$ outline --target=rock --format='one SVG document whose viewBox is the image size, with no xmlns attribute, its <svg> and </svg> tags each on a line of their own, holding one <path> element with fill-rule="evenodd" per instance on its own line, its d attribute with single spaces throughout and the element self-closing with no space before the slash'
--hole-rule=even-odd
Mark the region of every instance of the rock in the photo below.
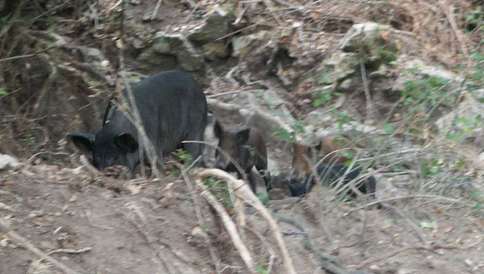
<svg viewBox="0 0 484 274">
<path fill-rule="evenodd" d="M 183 39 L 181 35 L 173 34 L 167 34 L 162 32 L 158 32 L 155 36 L 153 41 L 152 50 L 158 53 L 163 54 L 172 54 L 177 52 L 181 50 L 185 50 L 183 44 Z"/>
<path fill-rule="evenodd" d="M 219 42 L 213 42 L 205 44 L 202 47 L 203 52 L 203 56 L 209 60 L 223 59 L 228 57 L 229 56 L 229 52 L 225 42 L 221 41 Z"/>
<path fill-rule="evenodd" d="M 248 55 L 252 53 L 258 49 L 265 48 L 270 48 L 271 34 L 267 31 L 261 31 L 247 35 L 241 36 L 236 37 L 232 39 L 233 53 L 231 54 L 235 57 L 244 58 Z M 267 45 L 263 48 L 264 43 Z"/>
<path fill-rule="evenodd" d="M 419 59 L 415 59 L 405 60 L 406 56 L 402 56 L 404 57 L 398 59 L 396 63 L 402 63 L 401 68 L 412 73 L 412 75 L 420 76 L 433 77 L 437 77 L 445 80 L 454 82 L 460 84 L 464 79 L 452 72 L 436 66 L 426 64 L 426 63 Z"/>
<path fill-rule="evenodd" d="M 337 118 L 328 109 L 322 108 L 317 108 L 306 115 L 306 116 L 302 123 L 307 126 L 305 126 L 304 134 L 301 135 L 301 143 L 309 145 L 316 145 L 323 137 L 330 136 L 339 136 L 343 134 L 348 134 L 353 135 L 357 134 L 368 135 L 373 134 L 375 135 L 384 134 L 383 130 L 377 129 L 379 128 L 353 121 L 349 121 L 340 125 L 336 124 Z"/>
<path fill-rule="evenodd" d="M 0 171 L 4 170 L 13 169 L 14 169 L 19 166 L 19 162 L 18 161 L 15 157 L 5 154 L 0 154 Z"/>
<path fill-rule="evenodd" d="M 214 10 L 214 12 L 208 16 L 204 23 L 190 32 L 192 33 L 188 35 L 188 39 L 193 42 L 200 44 L 204 44 L 209 42 L 213 42 L 218 39 L 223 37 L 231 32 L 232 28 L 231 24 L 234 19 L 233 13 L 227 12 L 220 8 Z"/>
<path fill-rule="evenodd" d="M 340 45 L 340 49 L 345 52 L 349 52 L 356 53 L 364 60 L 366 64 L 373 64 L 390 63 L 398 58 L 398 48 L 395 39 L 391 39 L 392 28 L 387 25 L 383 25 L 372 22 L 356 24 L 351 27 L 351 28 L 345 35 Z"/>
<path fill-rule="evenodd" d="M 201 227 L 197 226 L 193 228 L 191 232 L 191 236 L 199 240 L 200 241 L 204 241 L 208 236 L 208 235 Z"/>
<path fill-rule="evenodd" d="M 421 60 L 417 59 L 413 59 L 407 60 L 407 56 L 401 56 L 396 63 L 399 64 L 399 70 L 400 72 L 397 79 L 393 82 L 392 90 L 395 91 L 400 92 L 405 90 L 405 85 L 410 81 L 417 81 L 415 80 L 434 78 L 445 84 L 445 90 L 448 91 L 456 90 L 461 88 L 461 84 L 464 79 L 453 73 L 449 71 L 435 66 L 431 66 L 427 64 Z"/>
<path fill-rule="evenodd" d="M 484 103 L 484 88 L 482 89 L 480 89 L 472 90 L 471 93 L 479 102 Z"/>
<path fill-rule="evenodd" d="M 274 133 L 282 129 L 277 125 L 280 124 L 291 127 L 295 125 L 296 121 L 285 105 L 285 101 L 273 90 L 268 89 L 258 92 L 247 93 L 248 105 L 251 109 L 260 114 L 248 117 L 247 124 L 263 130 L 264 137 L 269 140 L 274 138 Z M 279 121 L 279 123 L 274 123 L 274 120 Z M 268 119 L 264 119 L 262 116 L 266 117 Z"/>
<path fill-rule="evenodd" d="M 345 92 L 351 91 L 351 90 L 355 85 L 355 84 L 352 78 L 348 78 L 344 80 L 340 83 L 338 90 Z"/>
<path fill-rule="evenodd" d="M 304 124 L 312 125 L 313 126 L 319 128 L 324 127 L 322 128 L 329 126 L 329 124 L 334 123 L 333 117 L 332 116 L 328 110 L 323 108 L 318 108 L 308 113 L 304 119 Z"/>
<path fill-rule="evenodd" d="M 173 69 L 179 66 L 188 71 L 196 71 L 203 68 L 203 61 L 200 57 L 196 56 L 189 51 L 185 45 L 183 36 L 176 34 L 169 34 L 162 32 L 158 32 L 154 37 L 152 45 L 141 53 L 138 58 L 144 69 L 149 69 L 152 67 L 156 67 L 156 71 Z"/>
<path fill-rule="evenodd" d="M 88 63 L 97 62 L 101 62 L 105 60 L 107 60 L 99 49 L 81 46 L 78 47 L 78 48 L 81 53 L 82 53 L 84 61 Z"/>
<path fill-rule="evenodd" d="M 187 71 L 194 72 L 192 71 L 197 71 L 201 70 L 204 66 L 203 60 L 197 56 L 195 56 L 188 52 L 184 53 L 186 54 L 181 54 L 177 55 L 179 66 Z"/>
<path fill-rule="evenodd" d="M 461 142 L 467 140 L 472 140 L 476 146 L 482 146 L 481 141 L 484 131 L 483 123 L 484 105 L 471 96 L 466 95 L 461 103 L 450 112 L 438 119 L 435 123 L 440 133 L 448 138 L 454 139 L 456 141 Z"/>
<path fill-rule="evenodd" d="M 274 73 L 280 78 L 283 83 L 286 83 L 285 79 L 281 79 L 279 70 L 286 68 L 288 67 L 282 62 L 288 58 L 286 49 L 281 48 L 277 40 L 279 35 L 265 31 L 260 31 L 248 35 L 237 37 L 232 39 L 233 51 L 232 55 L 239 58 L 240 62 L 244 67 L 245 70 L 249 71 L 253 74 L 267 75 L 269 73 Z"/>
<path fill-rule="evenodd" d="M 353 53 L 337 52 L 328 59 L 323 62 L 315 77 L 316 83 L 320 85 L 335 85 L 338 83 L 355 75 L 358 70 L 359 73 L 359 60 L 357 54 Z"/>
<path fill-rule="evenodd" d="M 442 136 L 451 139 L 460 143 L 471 140 L 478 146 L 482 144 L 484 128 L 482 124 L 484 109 L 484 104 L 481 99 L 484 94 L 475 90 L 471 92 L 465 92 L 464 79 L 452 72 L 436 66 L 431 66 L 418 59 L 405 60 L 406 56 L 402 56 L 397 62 L 401 71 L 397 78 L 394 82 L 392 88 L 392 92 L 407 93 L 411 96 L 416 96 L 415 100 L 431 100 L 422 97 L 423 92 L 427 93 L 428 98 L 439 97 L 438 101 L 427 107 L 435 108 L 436 115 L 443 115 L 435 117 L 435 125 Z M 456 107 L 455 103 L 458 98 L 462 98 Z"/>
<path fill-rule="evenodd" d="M 59 274 L 63 272 L 61 272 L 55 269 L 55 268 L 51 263 L 40 260 L 34 260 L 29 266 L 29 267 L 26 272 L 26 274 Z"/>
<path fill-rule="evenodd" d="M 108 75 L 112 73 L 112 69 L 111 65 L 109 61 L 103 53 L 99 50 L 95 48 L 82 46 L 71 46 L 69 48 L 72 54 L 80 55 L 80 58 L 84 64 L 89 64 L 89 68 L 93 73 L 86 73 L 81 75 L 84 81 L 92 86 L 97 87 L 101 87 L 107 83 L 111 85 L 115 83 L 110 79 Z"/>
<path fill-rule="evenodd" d="M 245 35 L 232 38 L 232 46 L 233 50 L 232 55 L 239 58 L 241 64 L 245 65 L 247 70 L 254 74 L 259 74 L 263 75 L 272 74 L 278 77 L 284 86 L 291 86 L 307 68 L 302 64 L 305 62 L 300 62 L 301 56 L 293 52 L 295 47 L 283 42 L 291 36 L 283 31 L 279 32 L 270 32 L 265 30 Z"/>
</svg>

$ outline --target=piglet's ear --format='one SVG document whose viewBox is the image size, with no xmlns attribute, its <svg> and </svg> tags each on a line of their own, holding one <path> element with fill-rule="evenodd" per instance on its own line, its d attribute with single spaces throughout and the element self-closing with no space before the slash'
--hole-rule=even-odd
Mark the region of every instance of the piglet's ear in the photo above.
<svg viewBox="0 0 484 274">
<path fill-rule="evenodd" d="M 120 134 L 114 138 L 114 144 L 118 147 L 123 151 L 127 153 L 131 153 L 135 152 L 138 148 L 138 143 L 134 137 L 129 133 L 122 133 Z"/>
<path fill-rule="evenodd" d="M 239 144 L 243 144 L 247 143 L 250 135 L 250 128 L 248 128 L 246 129 L 240 130 L 236 135 L 238 145 Z"/>
<path fill-rule="evenodd" d="M 67 135 L 67 137 L 82 153 L 87 154 L 91 154 L 93 150 L 95 135 L 90 133 L 71 133 Z"/>
</svg>

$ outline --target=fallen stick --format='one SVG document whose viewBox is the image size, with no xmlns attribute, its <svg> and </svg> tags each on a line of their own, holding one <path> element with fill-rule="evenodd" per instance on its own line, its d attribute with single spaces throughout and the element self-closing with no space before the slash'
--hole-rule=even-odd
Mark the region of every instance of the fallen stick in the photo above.
<svg viewBox="0 0 484 274">
<path fill-rule="evenodd" d="M 202 181 L 203 177 L 207 176 L 197 176 L 195 181 L 199 187 L 203 190 L 200 195 L 205 198 L 207 202 L 208 202 L 221 218 L 224 225 L 235 247 L 238 251 L 241 257 L 249 271 L 254 274 L 257 273 L 254 261 L 247 247 L 243 242 L 237 230 L 236 226 L 223 206 L 217 200 L 211 193 Z M 235 187 L 236 189 L 245 185 L 244 181 L 237 180 L 241 186 Z"/>
<path fill-rule="evenodd" d="M 201 179 L 210 176 L 219 178 L 232 185 L 235 193 L 237 195 L 244 201 L 255 208 L 268 223 L 273 236 L 277 243 L 281 253 L 285 270 L 284 273 L 291 274 L 296 274 L 293 263 L 283 239 L 282 234 L 276 221 L 272 217 L 270 213 L 255 195 L 244 181 L 236 179 L 236 178 L 224 171 L 217 169 L 204 169 L 197 174 L 197 181 L 204 187 Z M 233 224 L 232 220 L 229 218 L 230 223 Z"/>
</svg>

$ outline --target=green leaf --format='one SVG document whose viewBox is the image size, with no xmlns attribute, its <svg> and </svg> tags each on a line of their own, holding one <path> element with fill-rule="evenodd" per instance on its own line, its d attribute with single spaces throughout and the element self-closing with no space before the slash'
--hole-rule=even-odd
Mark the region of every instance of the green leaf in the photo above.
<svg viewBox="0 0 484 274">
<path fill-rule="evenodd" d="M 259 274 L 267 274 L 269 273 L 267 269 L 264 267 L 259 265 L 257 266 L 256 267 L 256 272 Z"/>
<path fill-rule="evenodd" d="M 438 226 L 437 225 L 435 221 L 424 221 L 420 222 L 420 227 L 430 229 L 434 229 Z"/>
<path fill-rule="evenodd" d="M 280 128 L 276 130 L 275 129 L 274 136 L 284 141 L 288 142 L 292 142 L 295 140 L 295 136 L 294 132 L 289 132 L 288 130 L 281 128 Z"/>
<path fill-rule="evenodd" d="M 267 205 L 269 203 L 270 199 L 268 193 L 260 192 L 256 194 L 256 195 L 263 205 Z"/>
<path fill-rule="evenodd" d="M 389 123 L 385 123 L 383 126 L 384 133 L 387 134 L 391 135 L 392 134 L 395 132 L 395 129 L 393 125 Z"/>
<path fill-rule="evenodd" d="M 3 88 L 0 87 L 0 97 L 7 96 L 8 95 L 7 91 Z"/>
</svg>

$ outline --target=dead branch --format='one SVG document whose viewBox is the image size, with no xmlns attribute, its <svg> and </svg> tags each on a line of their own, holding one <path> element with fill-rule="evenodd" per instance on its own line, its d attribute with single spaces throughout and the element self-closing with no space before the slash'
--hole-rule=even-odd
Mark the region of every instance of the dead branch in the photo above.
<svg viewBox="0 0 484 274">
<path fill-rule="evenodd" d="M 57 249 L 49 252 L 48 255 L 50 255 L 58 253 L 75 254 L 79 254 L 88 252 L 92 250 L 92 248 L 90 247 L 84 247 L 86 248 L 76 249 Z"/>
<path fill-rule="evenodd" d="M 244 205 L 243 200 L 238 197 L 235 193 L 236 189 L 232 186 L 234 185 L 229 184 L 228 186 L 229 192 L 231 199 L 233 202 L 233 207 L 235 212 L 236 218 L 236 222 L 239 228 L 240 228 L 240 232 L 242 239 L 245 239 L 245 229 L 247 229 L 246 222 L 245 208 Z"/>
<path fill-rule="evenodd" d="M 287 249 L 284 241 L 279 227 L 276 222 L 272 217 L 270 213 L 250 189 L 250 187 L 243 180 L 238 180 L 231 175 L 222 170 L 216 169 L 205 169 L 197 174 L 198 180 L 201 185 L 201 178 L 207 177 L 211 176 L 216 177 L 225 181 L 229 184 L 232 184 L 236 194 L 240 195 L 240 198 L 255 208 L 268 223 L 271 231 L 276 241 L 281 252 L 285 270 L 284 274 L 285 273 L 291 274 L 295 274 L 296 272 L 294 268 L 292 260 Z"/>
<path fill-rule="evenodd" d="M 126 99 L 125 96 L 121 96 L 121 105 L 117 105 L 121 109 L 125 110 L 126 116 L 130 122 L 134 125 L 137 130 L 139 138 L 143 144 L 143 149 L 139 150 L 141 162 L 143 162 L 144 156 L 144 150 L 148 154 L 148 158 L 150 162 L 151 169 L 154 174 L 157 178 L 161 178 L 161 174 L 159 170 L 157 165 L 159 160 L 163 160 L 158 158 L 158 154 L 153 144 L 147 135 L 140 115 L 129 83 L 125 75 L 124 70 L 120 73 L 126 89 L 127 97 Z"/>
<path fill-rule="evenodd" d="M 467 44 L 465 40 L 465 37 L 462 32 L 459 28 L 456 22 L 453 13 L 454 9 L 454 5 L 450 5 L 445 1 L 440 0 L 438 3 L 442 11 L 446 17 L 458 41 L 461 48 L 461 50 L 467 60 L 467 64 L 468 68 L 471 64 L 471 63 L 469 59 L 469 51 L 467 47 Z"/>
<path fill-rule="evenodd" d="M 239 227 L 244 228 L 246 221 L 245 214 L 243 206 L 243 202 L 239 198 L 232 194 L 235 192 L 231 185 L 229 185 L 229 194 L 231 195 L 231 199 L 233 203 L 236 216 L 237 223 Z M 248 181 L 247 174 L 237 161 L 236 161 L 227 153 L 219 147 L 204 141 L 184 141 L 181 143 L 200 143 L 215 149 L 220 153 L 233 164 L 241 176 L 244 181 Z M 241 231 L 242 237 L 243 239 L 243 231 Z"/>
<path fill-rule="evenodd" d="M 219 93 L 211 95 L 208 95 L 205 97 L 210 98 L 214 98 L 228 95 L 232 95 L 242 93 L 246 93 L 260 91 L 259 89 L 241 89 L 237 90 L 233 90 Z"/>
<path fill-rule="evenodd" d="M 45 54 L 44 58 L 50 65 L 51 71 L 48 77 L 44 83 L 41 90 L 40 89 L 39 95 L 33 107 L 33 113 L 35 114 L 39 112 L 39 107 L 41 106 L 42 102 L 42 101 L 50 90 L 58 75 L 58 70 L 55 64 L 51 61 L 50 60 L 50 56 Z"/>
<path fill-rule="evenodd" d="M 365 95 L 366 103 L 366 107 L 367 113 L 366 117 L 367 121 L 368 122 L 372 123 L 376 117 L 375 109 L 371 98 L 369 85 L 368 80 L 365 63 L 362 61 L 360 61 L 360 71 Z"/>
<path fill-rule="evenodd" d="M 203 171 L 199 173 L 195 181 L 199 187 L 203 190 L 201 194 L 212 207 L 218 214 L 221 218 L 224 225 L 235 247 L 238 251 L 240 255 L 246 266 L 251 273 L 257 273 L 254 261 L 247 247 L 243 242 L 237 230 L 237 228 L 225 209 L 210 192 L 207 187 L 203 184 L 202 179 L 205 177 L 210 176 L 210 174 L 203 176 Z M 222 171 L 219 171 L 228 175 L 237 185 L 233 187 L 236 189 L 242 188 L 245 184 L 246 185 L 243 181 L 235 179 L 230 175 Z"/>
<path fill-rule="evenodd" d="M 154 9 L 151 15 L 150 19 L 152 20 L 156 19 L 157 14 L 159 9 L 162 2 L 162 0 L 158 0 Z"/>
</svg>

